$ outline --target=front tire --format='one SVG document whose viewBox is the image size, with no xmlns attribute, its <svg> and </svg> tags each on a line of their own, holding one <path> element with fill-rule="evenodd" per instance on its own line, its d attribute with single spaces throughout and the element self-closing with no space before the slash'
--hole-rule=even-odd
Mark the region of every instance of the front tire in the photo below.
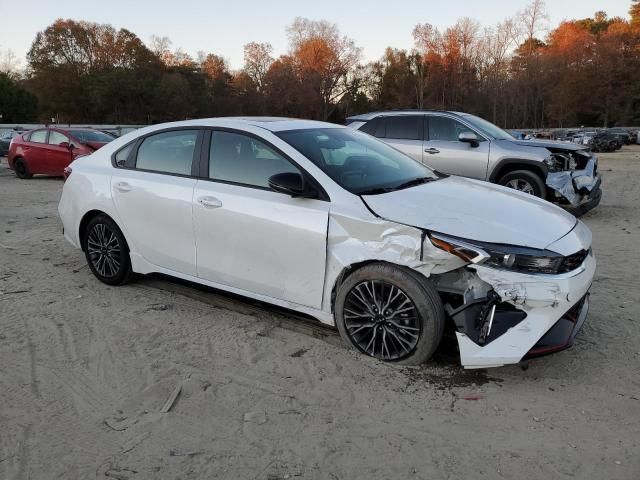
<svg viewBox="0 0 640 480">
<path fill-rule="evenodd" d="M 335 306 L 336 325 L 343 340 L 350 346 L 365 354 L 384 361 L 407 365 L 416 365 L 426 362 L 434 353 L 442 338 L 445 319 L 443 305 L 436 290 L 426 278 L 407 269 L 387 264 L 376 263 L 364 266 L 350 275 L 338 289 Z"/>
<path fill-rule="evenodd" d="M 123 234 L 113 220 L 105 215 L 97 215 L 88 222 L 83 233 L 83 247 L 88 264 L 93 274 L 102 282 L 109 285 L 121 285 L 126 283 L 130 280 L 132 272 L 128 246 Z"/>
<path fill-rule="evenodd" d="M 21 158 L 17 158 L 14 163 L 14 168 L 16 176 L 21 179 L 30 179 L 33 175 L 29 171 L 25 161 Z"/>
<path fill-rule="evenodd" d="M 546 191 L 544 182 L 539 175 L 527 170 L 516 170 L 505 175 L 497 182 L 501 185 L 529 194 L 545 199 L 546 197 Z"/>
</svg>

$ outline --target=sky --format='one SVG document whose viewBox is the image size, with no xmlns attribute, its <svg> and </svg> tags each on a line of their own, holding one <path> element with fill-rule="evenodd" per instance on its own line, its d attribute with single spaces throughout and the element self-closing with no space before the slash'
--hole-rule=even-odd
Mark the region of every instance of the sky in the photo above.
<svg viewBox="0 0 640 480">
<path fill-rule="evenodd" d="M 479 21 L 482 26 L 493 25 L 507 17 L 514 15 L 528 4 L 530 0 L 457 0 L 453 1 L 411 0 L 270 0 L 266 1 L 252 0 L 154 0 L 112 0 L 100 2 L 83 0 L 0 0 L 2 23 L 0 30 L 0 51 L 11 49 L 21 61 L 21 66 L 26 65 L 25 57 L 37 32 L 43 30 L 57 18 L 66 18 L 111 24 L 117 28 L 127 28 L 148 44 L 151 35 L 166 36 L 172 40 L 172 49 L 179 48 L 195 57 L 199 50 L 222 55 L 234 70 L 243 65 L 243 46 L 250 41 L 269 42 L 274 48 L 274 57 L 287 52 L 286 27 L 298 16 L 316 20 L 327 20 L 338 25 L 341 32 L 353 39 L 363 52 L 363 60 L 367 61 L 379 58 L 387 46 L 410 49 L 413 45 L 411 33 L 415 24 L 428 22 L 442 30 L 451 25 L 459 18 L 467 16 Z M 627 17 L 630 0 L 547 0 L 546 5 L 550 26 L 555 26 L 563 20 L 589 17 L 599 10 L 604 10 L 611 16 Z"/>
</svg>

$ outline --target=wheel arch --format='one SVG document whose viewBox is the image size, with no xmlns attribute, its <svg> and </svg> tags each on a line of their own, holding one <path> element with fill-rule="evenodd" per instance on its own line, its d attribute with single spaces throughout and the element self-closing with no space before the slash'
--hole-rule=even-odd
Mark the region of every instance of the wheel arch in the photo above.
<svg viewBox="0 0 640 480">
<path fill-rule="evenodd" d="M 405 271 L 421 281 L 429 280 L 423 273 L 408 266 L 384 260 L 374 259 L 370 259 L 354 263 L 344 267 L 338 275 L 333 283 L 331 293 L 331 313 L 335 315 L 335 303 L 337 292 L 340 287 L 353 273 L 366 266 L 373 264 L 388 265 Z"/>
<path fill-rule="evenodd" d="M 15 164 L 17 160 L 21 160 L 25 162 L 26 164 L 26 161 L 24 157 L 20 155 L 15 155 L 11 158 L 8 154 L 7 158 L 7 162 L 10 169 L 15 170 Z"/>
<path fill-rule="evenodd" d="M 79 224 L 78 231 L 78 237 L 82 251 L 85 251 L 84 241 L 83 243 L 84 232 L 88 223 L 94 218 L 100 215 L 104 215 L 110 219 L 116 224 L 125 240 L 127 251 L 130 251 L 129 242 L 126 236 L 125 230 L 123 229 L 118 220 L 108 213 L 102 210 L 97 209 L 93 209 L 86 212 L 83 216 Z"/>
<path fill-rule="evenodd" d="M 519 170 L 526 170 L 539 175 L 544 182 L 547 176 L 548 170 L 546 166 L 542 162 L 533 160 L 523 159 L 503 159 L 494 167 L 489 177 L 490 182 L 495 183 L 506 174 Z"/>
</svg>

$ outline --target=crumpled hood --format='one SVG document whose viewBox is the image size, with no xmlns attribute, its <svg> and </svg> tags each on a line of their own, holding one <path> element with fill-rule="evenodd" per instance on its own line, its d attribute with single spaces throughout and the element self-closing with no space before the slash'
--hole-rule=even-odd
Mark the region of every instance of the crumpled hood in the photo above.
<svg viewBox="0 0 640 480">
<path fill-rule="evenodd" d="M 508 188 L 480 181 L 452 176 L 415 187 L 378 195 L 367 195 L 361 197 L 371 210 L 384 219 L 466 239 L 543 249 L 571 231 L 577 222 L 574 216 L 549 202 Z"/>
<path fill-rule="evenodd" d="M 583 145 L 570 142 L 565 142 L 549 140 L 541 140 L 537 139 L 533 140 L 515 140 L 506 140 L 518 145 L 532 147 L 547 148 L 545 149 L 556 150 L 563 149 L 569 151 L 587 150 L 587 147 Z"/>
</svg>

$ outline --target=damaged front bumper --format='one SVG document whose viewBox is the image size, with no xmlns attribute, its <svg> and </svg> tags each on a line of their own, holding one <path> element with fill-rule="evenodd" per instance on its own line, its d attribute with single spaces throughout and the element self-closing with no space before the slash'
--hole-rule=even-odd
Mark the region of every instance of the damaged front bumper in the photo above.
<svg viewBox="0 0 640 480">
<path fill-rule="evenodd" d="M 577 216 L 581 215 L 596 207 L 600 202 L 602 195 L 601 186 L 602 180 L 601 176 L 597 171 L 597 159 L 594 155 L 588 161 L 583 169 L 570 171 L 548 172 L 546 180 L 546 186 L 552 191 L 556 202 L 571 213 Z"/>
<path fill-rule="evenodd" d="M 557 275 L 536 275 L 511 272 L 478 265 L 472 267 L 481 282 L 474 288 L 488 288 L 487 295 L 456 308 L 448 307 L 447 311 L 456 324 L 456 334 L 459 346 L 461 363 L 465 368 L 485 368 L 517 363 L 524 359 L 558 351 L 570 346 L 585 320 L 588 309 L 588 294 L 595 272 L 596 261 L 590 252 L 580 267 L 569 273 Z"/>
</svg>

